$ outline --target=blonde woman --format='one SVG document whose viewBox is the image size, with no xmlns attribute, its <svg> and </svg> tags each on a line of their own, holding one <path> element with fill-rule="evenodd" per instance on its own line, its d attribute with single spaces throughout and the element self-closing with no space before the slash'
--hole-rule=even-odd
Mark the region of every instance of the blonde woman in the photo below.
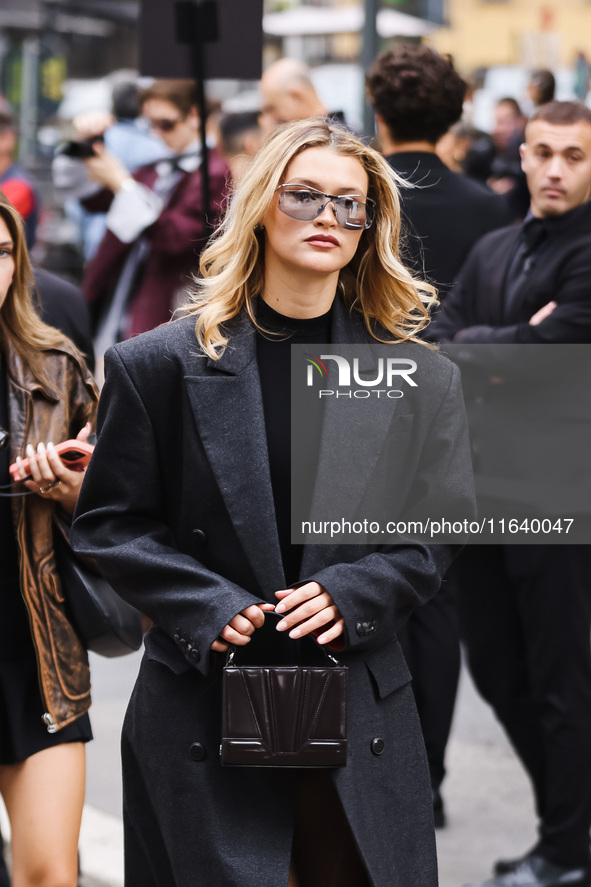
<svg viewBox="0 0 591 887">
<path fill-rule="evenodd" d="M 128 710 L 123 738 L 127 887 L 288 887 L 368 887 L 435 887 L 437 882 L 429 780 L 407 669 L 396 639 L 396 628 L 413 608 L 435 593 L 454 552 L 448 546 L 297 546 L 290 539 L 290 458 L 289 356 L 291 344 L 403 342 L 420 358 L 430 390 L 417 418 L 416 433 L 400 437 L 400 459 L 429 450 L 444 473 L 438 478 L 418 460 L 417 475 L 398 479 L 412 497 L 429 490 L 452 501 L 470 500 L 471 490 L 462 403 L 456 371 L 446 360 L 414 339 L 426 322 L 433 293 L 417 285 L 398 259 L 399 203 L 393 176 L 383 158 L 344 130 L 315 119 L 288 125 L 271 135 L 240 182 L 224 224 L 202 257 L 198 290 L 186 317 L 110 350 L 97 447 L 82 491 L 73 537 L 75 547 L 93 555 L 118 591 L 153 619 L 142 667 Z M 253 655 L 271 662 L 302 641 L 338 649 L 349 670 L 348 764 L 345 768 L 310 770 L 220 767 L 218 755 L 221 723 L 220 675 L 228 645 L 252 646 Z"/>
<path fill-rule="evenodd" d="M 22 222 L 16 210 L 0 194 L 0 482 L 4 493 L 11 480 L 7 467 L 17 460 L 24 479 L 23 457 L 30 457 L 32 479 L 12 487 L 15 498 L 0 497 L 1 564 L 0 575 L 0 790 L 11 822 L 13 887 L 75 887 L 77 880 L 77 848 L 85 785 L 85 742 L 92 738 L 88 717 L 90 686 L 87 656 L 66 616 L 53 554 L 53 517 L 56 509 L 72 514 L 83 476 L 66 468 L 53 450 L 53 444 L 73 437 L 87 438 L 96 408 L 97 392 L 77 349 L 59 331 L 40 322 L 31 299 L 31 273 Z"/>
</svg>

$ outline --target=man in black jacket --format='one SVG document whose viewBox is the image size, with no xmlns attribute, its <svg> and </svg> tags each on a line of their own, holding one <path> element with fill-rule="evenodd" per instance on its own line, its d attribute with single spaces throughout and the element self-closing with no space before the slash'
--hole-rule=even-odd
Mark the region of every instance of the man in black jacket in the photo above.
<svg viewBox="0 0 591 887">
<path fill-rule="evenodd" d="M 466 85 L 447 60 L 425 46 L 402 46 L 379 57 L 366 77 L 369 98 L 376 112 L 376 122 L 381 148 L 393 169 L 416 186 L 402 191 L 407 263 L 420 278 L 426 278 L 438 288 L 440 300 L 444 300 L 469 251 L 482 235 L 511 221 L 504 200 L 482 185 L 447 168 L 435 152 L 436 143 L 461 116 Z M 414 613 L 404 630 L 401 640 L 413 675 L 413 685 L 428 756 L 432 784 L 435 825 L 441 827 L 445 822 L 440 786 L 445 774 L 444 759 L 454 708 L 460 664 L 460 650 L 456 598 L 452 579 L 448 576 L 437 596 L 424 607 Z"/>
<path fill-rule="evenodd" d="M 462 174 L 451 171 L 436 155 L 436 143 L 461 117 L 466 85 L 449 62 L 425 46 L 403 46 L 379 56 L 367 77 L 367 88 L 370 101 L 376 112 L 376 125 L 381 148 L 392 168 L 415 187 L 402 191 L 404 222 L 407 229 L 407 259 L 418 275 L 425 276 L 438 288 L 440 301 L 444 299 L 470 250 L 483 235 L 512 221 L 505 201 L 485 186 Z"/>
<path fill-rule="evenodd" d="M 523 858 L 496 862 L 495 876 L 485 887 L 588 887 L 591 883 L 589 836 L 591 822 L 591 660 L 589 645 L 591 618 L 591 545 L 530 545 L 468 546 L 457 561 L 463 626 L 472 675 L 482 695 L 492 705 L 532 781 L 539 820 L 539 841 Z M 529 120 L 521 155 L 531 197 L 531 209 L 523 225 L 490 233 L 472 251 L 435 325 L 439 340 L 463 343 L 558 343 L 590 344 L 591 336 L 591 111 L 577 102 L 552 102 L 540 107 Z M 568 454 L 557 453 L 555 458 L 568 458 Z"/>
<path fill-rule="evenodd" d="M 554 102 L 541 107 L 531 118 L 526 131 L 526 142 L 522 149 L 522 159 L 532 200 L 530 211 L 523 225 L 504 228 L 483 238 L 472 251 L 457 280 L 452 293 L 431 328 L 431 334 L 438 340 L 476 343 L 591 343 L 591 208 L 589 201 L 591 180 L 591 111 L 576 103 Z M 523 280 L 515 273 L 521 263 Z M 576 122 L 554 122 L 563 118 Z"/>
</svg>

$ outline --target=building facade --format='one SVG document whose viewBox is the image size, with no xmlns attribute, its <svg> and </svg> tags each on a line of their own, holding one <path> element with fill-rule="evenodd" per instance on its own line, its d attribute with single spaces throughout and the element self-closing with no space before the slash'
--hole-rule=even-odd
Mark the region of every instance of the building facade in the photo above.
<svg viewBox="0 0 591 887">
<path fill-rule="evenodd" d="M 522 65 L 527 68 L 545 67 L 555 70 L 562 66 L 571 67 L 578 52 L 583 51 L 591 55 L 591 2 L 587 0 L 526 0 L 446 0 L 445 17 L 449 25 L 442 28 L 429 39 L 429 43 L 440 52 L 450 54 L 459 70 L 466 74 L 476 69 L 496 65 Z"/>
</svg>

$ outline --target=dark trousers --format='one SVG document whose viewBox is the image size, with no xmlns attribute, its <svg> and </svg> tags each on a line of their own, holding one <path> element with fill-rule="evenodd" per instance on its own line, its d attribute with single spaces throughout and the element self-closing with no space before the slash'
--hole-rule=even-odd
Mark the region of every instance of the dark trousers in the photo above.
<svg viewBox="0 0 591 887">
<path fill-rule="evenodd" d="M 468 546 L 455 563 L 460 589 L 461 626 L 467 649 L 470 670 L 480 693 L 491 705 L 532 780 L 540 823 L 539 852 L 554 863 L 575 867 L 588 863 L 591 820 L 591 546 L 515 546 Z"/>
<path fill-rule="evenodd" d="M 371 887 L 369 878 L 356 848 L 355 841 L 333 783 L 329 771 L 310 771 L 302 770 L 297 775 L 296 807 L 294 833 L 292 849 L 292 861 L 301 887 Z"/>
<path fill-rule="evenodd" d="M 460 651 L 458 603 L 452 566 L 438 593 L 426 605 L 415 610 L 398 636 L 413 679 L 412 685 L 426 748 L 432 785 L 438 788 L 443 780 L 445 773 L 444 759 L 454 711 L 461 662 Z"/>
</svg>

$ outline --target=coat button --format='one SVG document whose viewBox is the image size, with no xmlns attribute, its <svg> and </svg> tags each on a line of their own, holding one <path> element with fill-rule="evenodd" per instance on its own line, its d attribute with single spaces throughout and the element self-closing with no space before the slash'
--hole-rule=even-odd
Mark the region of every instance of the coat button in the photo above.
<svg viewBox="0 0 591 887">
<path fill-rule="evenodd" d="M 378 756 L 382 754 L 384 750 L 385 746 L 385 741 L 381 738 L 374 738 L 371 743 L 371 750 L 374 755 Z"/>
<path fill-rule="evenodd" d="M 196 649 L 192 649 L 189 654 L 189 657 L 191 661 L 195 663 L 199 661 L 200 657 L 199 651 Z"/>
<path fill-rule="evenodd" d="M 205 542 L 206 538 L 206 535 L 204 531 L 198 528 L 194 528 L 192 532 L 197 541 L 201 542 Z"/>
<path fill-rule="evenodd" d="M 355 629 L 358 636 L 363 637 L 367 636 L 374 633 L 376 631 L 377 623 L 376 621 L 362 622 L 361 621 L 356 623 Z"/>
<path fill-rule="evenodd" d="M 190 755 L 192 760 L 196 762 L 201 762 L 206 756 L 206 751 L 203 745 L 198 742 L 194 742 L 190 747 Z"/>
</svg>

